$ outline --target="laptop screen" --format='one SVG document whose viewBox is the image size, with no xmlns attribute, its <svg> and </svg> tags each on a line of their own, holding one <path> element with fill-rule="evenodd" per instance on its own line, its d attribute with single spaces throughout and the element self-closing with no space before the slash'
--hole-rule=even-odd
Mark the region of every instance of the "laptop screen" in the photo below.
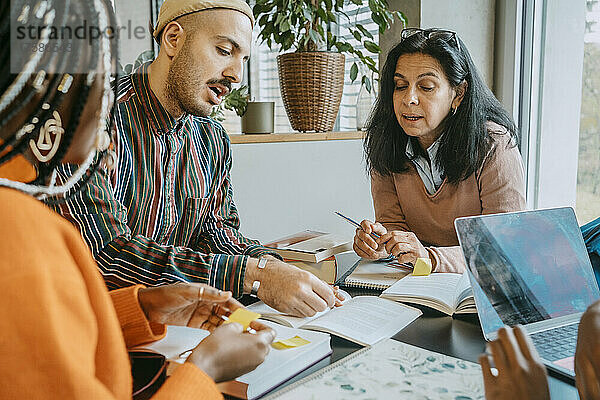
<svg viewBox="0 0 600 400">
<path fill-rule="evenodd" d="M 552 209 L 500 214 L 457 219 L 455 224 L 470 275 L 483 331 L 487 337 L 503 325 L 525 324 L 585 311 L 588 306 L 599 298 L 600 294 L 576 218 L 571 208 Z"/>
</svg>

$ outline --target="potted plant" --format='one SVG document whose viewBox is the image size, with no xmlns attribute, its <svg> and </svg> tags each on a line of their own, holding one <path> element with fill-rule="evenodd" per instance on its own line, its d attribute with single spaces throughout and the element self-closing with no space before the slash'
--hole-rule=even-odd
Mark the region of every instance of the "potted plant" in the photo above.
<svg viewBox="0 0 600 400">
<path fill-rule="evenodd" d="M 225 118 L 223 109 L 226 109 L 231 111 L 235 111 L 237 115 L 241 117 L 245 113 L 249 97 L 247 85 L 243 85 L 238 88 L 233 89 L 224 97 L 221 103 L 213 108 L 210 117 L 220 122 L 222 122 Z"/>
<path fill-rule="evenodd" d="M 223 99 L 219 105 L 214 107 L 210 116 L 221 123 L 225 118 L 224 109 L 235 111 L 238 116 L 242 117 L 241 124 L 242 132 L 254 134 L 273 133 L 274 106 L 274 102 L 258 102 L 249 100 L 248 88 L 245 84 L 238 88 L 231 90 Z"/>
<path fill-rule="evenodd" d="M 279 45 L 281 51 L 295 50 L 277 57 L 280 86 L 283 102 L 293 129 L 300 131 L 328 131 L 333 129 L 342 96 L 345 64 L 345 54 L 357 57 L 358 61 L 351 64 L 350 77 L 353 82 L 358 78 L 360 63 L 367 71 L 378 75 L 375 58 L 381 50 L 374 37 L 363 25 L 353 22 L 351 17 L 344 11 L 344 7 L 350 4 L 368 7 L 371 12 L 372 19 L 377 25 L 380 33 L 386 32 L 396 17 L 405 24 L 407 18 L 399 11 L 389 11 L 386 0 L 257 0 L 252 10 L 261 30 L 259 36 L 272 49 L 274 45 Z M 333 27 L 348 21 L 347 28 L 355 39 L 365 47 L 367 54 L 335 34 Z M 370 93 L 372 83 L 366 72 L 361 77 L 361 82 Z"/>
</svg>

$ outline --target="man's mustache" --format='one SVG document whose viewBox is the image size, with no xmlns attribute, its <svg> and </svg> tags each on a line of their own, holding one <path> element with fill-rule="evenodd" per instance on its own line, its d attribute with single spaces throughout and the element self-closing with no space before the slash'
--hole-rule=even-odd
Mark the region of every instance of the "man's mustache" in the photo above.
<svg viewBox="0 0 600 400">
<path fill-rule="evenodd" d="M 227 88 L 230 93 L 231 89 L 231 83 L 228 79 L 224 79 L 218 80 L 214 79 L 214 80 L 207 81 L 207 83 L 208 85 L 213 84 L 218 84 L 222 85 Z"/>
</svg>

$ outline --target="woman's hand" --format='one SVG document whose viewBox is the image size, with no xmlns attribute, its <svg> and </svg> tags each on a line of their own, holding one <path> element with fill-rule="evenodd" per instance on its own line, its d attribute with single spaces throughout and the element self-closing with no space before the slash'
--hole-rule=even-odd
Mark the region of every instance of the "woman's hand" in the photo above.
<svg viewBox="0 0 600 400">
<path fill-rule="evenodd" d="M 485 389 L 485 396 L 487 400 L 505 400 L 550 399 L 546 370 L 539 356 L 528 335 L 519 325 L 514 328 L 505 327 L 498 330 L 498 339 L 490 343 L 491 355 L 483 354 L 479 358 L 482 370 Z M 495 364 L 497 374 L 493 373 L 491 369 L 492 360 Z"/>
<path fill-rule="evenodd" d="M 216 382 L 220 382 L 230 380 L 253 370 L 263 362 L 276 335 L 274 331 L 261 323 L 253 321 L 250 325 L 257 333 L 243 332 L 241 324 L 235 323 L 227 324 L 217 328 L 196 347 L 186 361 L 191 362 L 201 369 Z"/>
<path fill-rule="evenodd" d="M 360 225 L 362 229 L 357 229 L 354 237 L 353 248 L 357 255 L 366 259 L 380 259 L 388 256 L 384 246 L 380 246 L 371 235 L 371 233 L 375 233 L 381 236 L 387 233 L 387 229 L 379 223 L 363 220 Z"/>
<path fill-rule="evenodd" d="M 138 295 L 140 304 L 149 321 L 164 324 L 186 326 L 204 329 L 212 331 L 223 322 L 222 316 L 227 316 L 238 308 L 243 307 L 239 302 L 232 298 L 231 292 L 219 290 L 205 284 L 195 283 L 178 283 L 164 286 L 143 288 L 139 290 Z"/>
<path fill-rule="evenodd" d="M 399 263 L 410 263 L 414 265 L 418 257 L 419 258 L 429 258 L 429 254 L 428 252 L 413 232 L 399 231 L 391 231 L 381 235 L 377 241 L 378 245 L 384 248 L 386 252 L 396 257 Z"/>
<path fill-rule="evenodd" d="M 583 315 L 580 321 L 578 332 L 578 337 L 575 358 L 576 384 L 581 400 L 600 399 L 600 383 L 599 379 L 600 375 L 600 301 L 590 306 Z"/>
</svg>

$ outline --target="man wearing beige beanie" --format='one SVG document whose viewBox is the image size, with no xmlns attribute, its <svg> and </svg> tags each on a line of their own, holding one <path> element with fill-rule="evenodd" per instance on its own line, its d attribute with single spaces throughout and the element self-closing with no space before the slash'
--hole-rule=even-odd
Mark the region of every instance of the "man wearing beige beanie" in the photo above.
<svg viewBox="0 0 600 400">
<path fill-rule="evenodd" d="M 213 106 L 219 104 L 234 84 L 240 83 L 245 63 L 249 57 L 254 19 L 250 8 L 243 0 L 166 0 L 161 7 L 153 35 L 161 46 L 156 59 L 120 81 L 115 115 L 114 150 L 116 154 L 115 168 L 97 173 L 80 193 L 61 206 L 59 211 L 79 228 L 92 250 L 109 290 L 140 283 L 151 286 L 181 281 L 206 283 L 234 294 L 252 293 L 279 311 L 307 317 L 332 306 L 337 302 L 333 289 L 310 274 L 283 262 L 256 241 L 244 237 L 239 231 L 240 220 L 234 202 L 230 178 L 231 158 L 230 141 L 222 126 L 208 117 Z M 69 176 L 69 166 L 64 166 L 60 176 Z"/>
</svg>

